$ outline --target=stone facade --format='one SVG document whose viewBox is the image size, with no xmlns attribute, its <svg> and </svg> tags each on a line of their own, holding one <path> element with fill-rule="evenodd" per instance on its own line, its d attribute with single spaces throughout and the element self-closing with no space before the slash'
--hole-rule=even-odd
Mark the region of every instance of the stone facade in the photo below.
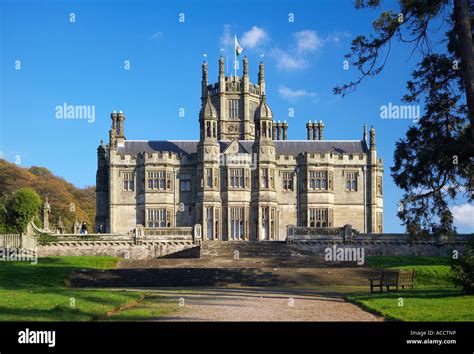
<svg viewBox="0 0 474 354">
<path fill-rule="evenodd" d="M 264 64 L 260 62 L 257 85 L 250 82 L 247 57 L 243 62 L 243 77 L 224 76 L 224 60 L 220 57 L 218 83 L 208 84 L 207 62 L 202 65 L 202 80 L 201 109 L 199 118 L 200 136 L 199 141 L 148 141 L 126 140 L 124 130 L 125 115 L 121 112 L 111 114 L 112 124 L 107 145 L 101 144 L 98 148 L 96 230 L 102 225 L 107 233 L 124 233 L 139 225 L 149 228 L 192 226 L 201 223 L 203 240 L 285 240 L 287 225 L 314 227 L 340 227 L 348 223 L 361 232 L 370 233 L 383 232 L 382 160 L 377 157 L 374 128 L 370 130 L 368 142 L 365 126 L 362 140 L 323 140 L 324 125 L 322 121 L 306 124 L 308 140 L 288 140 L 288 123 L 276 122 L 266 99 Z"/>
</svg>

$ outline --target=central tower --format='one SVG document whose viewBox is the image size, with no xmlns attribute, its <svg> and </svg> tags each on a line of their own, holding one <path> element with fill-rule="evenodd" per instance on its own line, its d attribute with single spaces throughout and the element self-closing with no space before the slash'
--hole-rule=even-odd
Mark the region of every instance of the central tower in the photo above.
<svg viewBox="0 0 474 354">
<path fill-rule="evenodd" d="M 207 79 L 208 78 L 207 65 L 203 65 L 202 82 L 202 100 L 209 96 L 213 106 L 216 108 L 218 119 L 218 125 L 217 140 L 255 140 L 255 113 L 260 105 L 262 96 L 265 92 L 264 66 L 262 61 L 259 66 L 258 84 L 254 84 L 250 82 L 249 77 L 248 60 L 245 55 L 243 62 L 243 76 L 225 76 L 224 69 L 224 60 L 222 55 L 219 60 L 219 75 L 218 82 L 213 84 L 208 84 Z"/>
</svg>

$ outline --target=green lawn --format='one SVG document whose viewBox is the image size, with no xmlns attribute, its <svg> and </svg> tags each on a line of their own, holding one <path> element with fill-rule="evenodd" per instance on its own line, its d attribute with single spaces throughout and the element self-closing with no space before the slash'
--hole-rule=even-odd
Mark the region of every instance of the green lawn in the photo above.
<svg viewBox="0 0 474 354">
<path fill-rule="evenodd" d="M 0 321 L 87 321 L 104 319 L 108 312 L 115 310 L 128 303 L 135 302 L 143 295 L 139 292 L 101 290 L 71 289 L 66 286 L 68 275 L 74 270 L 90 268 L 101 269 L 114 268 L 119 258 L 105 257 L 49 257 L 39 259 L 37 266 L 24 262 L 0 262 Z"/>
<path fill-rule="evenodd" d="M 411 270 L 416 270 L 415 289 L 396 292 L 371 293 L 357 293 L 346 296 L 348 300 L 356 303 L 368 310 L 382 315 L 389 319 L 407 321 L 474 321 L 474 296 L 464 295 L 461 290 L 454 287 L 449 277 L 450 273 L 450 257 L 429 257 L 381 256 L 379 257 L 367 257 L 366 264 L 371 267 L 377 268 Z"/>
<path fill-rule="evenodd" d="M 139 321 L 148 320 L 148 321 L 157 319 L 176 311 L 179 309 L 178 301 L 175 299 L 166 298 L 149 292 L 140 303 L 132 307 L 123 310 L 107 318 L 107 320 L 116 321 Z"/>
</svg>

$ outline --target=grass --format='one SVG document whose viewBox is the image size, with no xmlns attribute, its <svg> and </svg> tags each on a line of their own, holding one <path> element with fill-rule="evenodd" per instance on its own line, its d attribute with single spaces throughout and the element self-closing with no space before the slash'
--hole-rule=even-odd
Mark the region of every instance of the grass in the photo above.
<svg viewBox="0 0 474 354">
<path fill-rule="evenodd" d="M 379 256 L 377 257 L 367 257 L 366 264 L 371 267 L 376 268 L 410 270 L 415 270 L 415 289 L 395 292 L 387 292 L 370 294 L 364 293 L 356 293 L 345 296 L 348 300 L 360 305 L 367 310 L 381 315 L 389 319 L 405 321 L 474 321 L 474 296 L 463 294 L 460 289 L 455 288 L 450 278 L 450 257 L 395 256 Z"/>
<path fill-rule="evenodd" d="M 107 269 L 114 268 L 119 258 L 107 257 L 48 257 L 40 258 L 37 266 L 24 262 L 0 262 L 0 321 L 90 321 L 103 319 L 107 313 L 126 304 L 140 299 L 141 292 L 77 289 L 71 289 L 66 286 L 68 276 L 75 270 L 84 269 Z"/>
<path fill-rule="evenodd" d="M 137 321 L 152 320 L 160 318 L 176 311 L 180 308 L 176 299 L 167 298 L 154 294 L 145 294 L 144 299 L 134 306 L 127 308 L 108 317 L 107 320 L 116 321 Z"/>
</svg>

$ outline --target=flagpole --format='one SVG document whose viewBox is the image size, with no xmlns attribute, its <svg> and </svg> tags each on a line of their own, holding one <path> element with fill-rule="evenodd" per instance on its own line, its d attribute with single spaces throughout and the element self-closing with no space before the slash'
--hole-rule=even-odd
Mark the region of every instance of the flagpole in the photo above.
<svg viewBox="0 0 474 354">
<path fill-rule="evenodd" d="M 236 55 L 237 49 L 236 45 L 237 43 L 236 34 L 234 37 L 234 82 L 235 80 L 237 67 L 236 69 Z"/>
</svg>

